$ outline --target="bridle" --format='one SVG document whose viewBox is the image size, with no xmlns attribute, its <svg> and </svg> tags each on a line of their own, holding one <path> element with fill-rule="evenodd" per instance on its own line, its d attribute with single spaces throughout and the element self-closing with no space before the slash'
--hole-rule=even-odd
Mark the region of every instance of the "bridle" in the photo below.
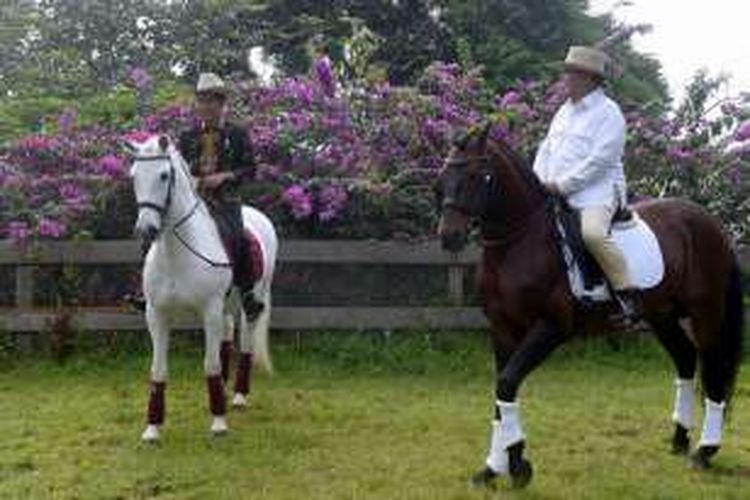
<svg viewBox="0 0 750 500">
<path fill-rule="evenodd" d="M 165 217 L 168 212 L 172 202 L 174 189 L 176 181 L 176 168 L 170 154 L 159 154 L 158 155 L 138 156 L 133 157 L 135 162 L 168 161 L 169 168 L 167 192 L 164 200 L 162 204 L 149 200 L 136 202 L 138 209 L 148 209 L 153 210 L 158 213 L 162 220 L 161 228 L 159 232 L 161 233 L 167 225 L 164 221 Z M 195 201 L 190 210 L 173 224 L 171 230 L 178 241 L 189 251 L 194 255 L 208 264 L 213 267 L 231 267 L 231 264 L 227 262 L 217 262 L 204 255 L 195 249 L 181 236 L 177 230 L 191 218 L 196 213 L 202 202 L 200 196 L 194 192 Z"/>
<path fill-rule="evenodd" d="M 468 165 L 474 162 L 479 162 L 479 165 L 475 169 L 480 172 L 484 170 L 491 159 L 489 155 L 483 154 L 485 155 L 466 158 L 454 159 L 447 160 L 445 163 L 445 167 L 458 167 Z M 451 196 L 445 197 L 440 193 L 441 200 L 440 205 L 440 209 L 450 209 L 466 215 L 468 211 L 467 208 L 459 204 L 455 198 Z"/>
<path fill-rule="evenodd" d="M 161 154 L 160 155 L 136 156 L 133 160 L 137 162 L 168 161 L 169 163 L 169 174 L 167 192 L 164 200 L 162 204 L 159 204 L 153 201 L 137 201 L 137 209 L 150 209 L 156 211 L 163 219 L 171 205 L 175 182 L 175 168 L 171 156 L 167 154 Z"/>
<path fill-rule="evenodd" d="M 486 183 L 498 181 L 489 171 L 493 169 L 490 164 L 496 156 L 502 158 L 508 165 L 515 165 L 515 160 L 507 150 L 486 145 L 481 155 L 446 160 L 446 167 L 472 165 L 475 171 L 485 176 L 485 185 L 491 190 L 498 189 Z M 518 220 L 507 221 L 507 225 L 503 228 L 503 235 L 492 234 L 491 236 L 483 232 L 482 246 L 504 246 L 514 241 L 528 229 L 529 222 L 541 212 L 549 210 L 549 197 L 544 191 L 540 191 L 544 201 Z M 463 205 L 453 197 L 449 196 L 442 199 L 440 205 L 441 209 L 450 209 L 467 216 L 472 216 L 468 207 Z M 523 180 L 530 185 L 532 190 L 539 191 L 541 187 L 530 171 L 526 173 L 521 167 L 519 171 Z M 475 199 L 480 193 L 473 192 L 464 197 L 468 199 Z M 484 227 L 494 233 L 488 225 Z M 481 200 L 482 204 L 486 204 L 486 200 Z M 474 191 L 482 191 L 475 187 Z M 475 186 L 483 185 L 476 182 Z"/>
</svg>

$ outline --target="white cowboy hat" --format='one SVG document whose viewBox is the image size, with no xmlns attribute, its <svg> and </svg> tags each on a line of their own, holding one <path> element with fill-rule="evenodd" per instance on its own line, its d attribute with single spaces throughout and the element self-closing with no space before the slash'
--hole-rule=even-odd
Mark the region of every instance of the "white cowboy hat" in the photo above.
<svg viewBox="0 0 750 500">
<path fill-rule="evenodd" d="M 213 73 L 200 73 L 196 87 L 196 93 L 214 93 L 226 96 L 227 90 L 225 82 L 217 75 Z"/>
<path fill-rule="evenodd" d="M 568 51 L 564 64 L 565 68 L 588 72 L 603 77 L 607 77 L 610 60 L 609 56 L 601 50 L 595 48 L 584 46 L 571 46 Z"/>
</svg>

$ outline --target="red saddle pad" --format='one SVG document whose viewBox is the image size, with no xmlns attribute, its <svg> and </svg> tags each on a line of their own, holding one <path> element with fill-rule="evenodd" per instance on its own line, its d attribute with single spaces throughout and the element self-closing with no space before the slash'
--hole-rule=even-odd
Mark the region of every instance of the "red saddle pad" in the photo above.
<svg viewBox="0 0 750 500">
<path fill-rule="evenodd" d="M 250 263 L 253 281 L 257 281 L 263 276 L 263 252 L 258 238 L 251 232 L 246 229 L 244 231 L 244 237 L 248 246 Z M 233 260 L 233 256 L 231 250 L 231 242 L 227 239 L 222 239 L 225 251 L 231 263 Z"/>
</svg>

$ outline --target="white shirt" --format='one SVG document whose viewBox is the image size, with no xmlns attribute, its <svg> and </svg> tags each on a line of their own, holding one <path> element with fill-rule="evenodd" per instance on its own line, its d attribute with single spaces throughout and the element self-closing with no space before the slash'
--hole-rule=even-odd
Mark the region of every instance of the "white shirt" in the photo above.
<svg viewBox="0 0 750 500">
<path fill-rule="evenodd" d="M 536 174 L 544 182 L 555 182 L 570 204 L 576 208 L 599 206 L 615 207 L 619 203 L 625 204 L 626 189 L 622 160 L 626 135 L 625 121 L 618 105 L 607 97 L 599 87 L 574 104 L 569 98 L 555 114 L 547 135 L 539 147 L 533 167 Z"/>
</svg>

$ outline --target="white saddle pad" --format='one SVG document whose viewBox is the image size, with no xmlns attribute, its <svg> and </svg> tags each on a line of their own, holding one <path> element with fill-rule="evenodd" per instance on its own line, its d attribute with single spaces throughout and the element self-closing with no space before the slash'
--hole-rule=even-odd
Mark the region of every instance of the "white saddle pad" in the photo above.
<svg viewBox="0 0 750 500">
<path fill-rule="evenodd" d="M 632 284 L 639 289 L 646 289 L 656 287 L 664 277 L 664 262 L 660 247 L 655 235 L 651 228 L 633 211 L 633 219 L 627 222 L 615 224 L 612 229 L 613 238 L 625 257 L 628 275 Z M 564 244 L 563 253 L 568 269 L 568 276 L 573 294 L 580 299 L 589 299 L 595 301 L 604 301 L 612 299 L 608 287 L 602 286 L 589 290 L 584 288 L 582 274 L 569 248 Z M 558 230 L 562 232 L 562 227 L 558 225 Z"/>
<path fill-rule="evenodd" d="M 664 261 L 657 238 L 651 229 L 634 211 L 634 220 L 614 225 L 612 231 L 613 237 L 625 257 L 630 281 L 636 288 L 645 289 L 657 286 L 664 277 Z"/>
</svg>

